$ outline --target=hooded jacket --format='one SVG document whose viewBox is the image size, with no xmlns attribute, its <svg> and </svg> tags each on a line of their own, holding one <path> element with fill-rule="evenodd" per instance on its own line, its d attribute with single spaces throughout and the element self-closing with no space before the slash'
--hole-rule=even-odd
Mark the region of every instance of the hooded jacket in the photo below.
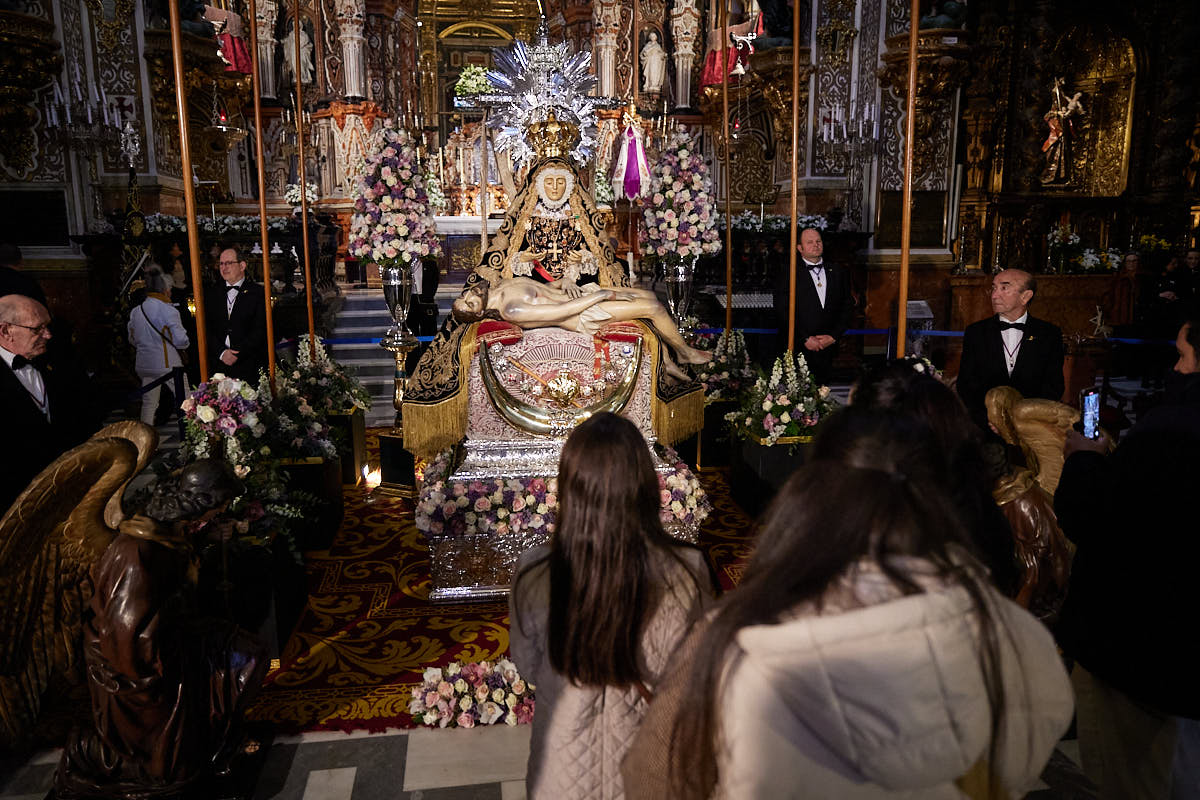
<svg viewBox="0 0 1200 800">
<path fill-rule="evenodd" d="M 979 628 L 968 591 L 954 585 L 837 613 L 801 614 L 778 624 L 744 627 L 735 638 L 742 654 L 726 670 L 720 714 L 722 728 L 717 796 L 724 798 L 945 798 L 966 797 L 956 782 L 989 756 L 991 713 L 982 669 Z M 1021 796 L 1036 780 L 1071 718 L 1074 703 L 1069 681 L 1049 632 L 1030 614 L 990 589 L 987 597 L 997 628 L 1005 711 L 991 772 L 1012 796 Z"/>
</svg>

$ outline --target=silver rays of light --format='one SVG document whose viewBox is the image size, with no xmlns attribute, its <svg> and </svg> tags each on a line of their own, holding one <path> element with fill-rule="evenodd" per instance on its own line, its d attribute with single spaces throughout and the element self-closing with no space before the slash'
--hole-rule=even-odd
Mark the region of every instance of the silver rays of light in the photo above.
<svg viewBox="0 0 1200 800">
<path fill-rule="evenodd" d="M 526 139 L 526 131 L 533 124 L 546 120 L 552 111 L 557 120 L 572 123 L 579 128 L 580 140 L 571 152 L 572 159 L 581 167 L 591 161 L 597 142 L 596 104 L 600 99 L 587 94 L 596 86 L 596 77 L 590 73 L 591 52 L 572 52 L 568 42 L 550 43 L 547 25 L 543 16 L 532 45 L 518 39 L 508 50 L 494 49 L 493 54 L 495 68 L 487 72 L 486 77 L 494 88 L 493 92 L 479 97 L 476 101 L 493 108 L 488 127 L 496 131 L 495 147 L 501 151 L 509 151 L 515 167 L 532 160 L 536 155 Z"/>
</svg>

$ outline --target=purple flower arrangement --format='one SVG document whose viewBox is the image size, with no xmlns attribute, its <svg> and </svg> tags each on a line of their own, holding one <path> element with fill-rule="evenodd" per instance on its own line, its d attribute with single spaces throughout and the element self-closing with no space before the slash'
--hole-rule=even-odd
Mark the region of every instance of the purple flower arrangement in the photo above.
<svg viewBox="0 0 1200 800">
<path fill-rule="evenodd" d="M 535 707 L 534 687 L 523 680 L 513 663 L 505 658 L 493 663 L 489 661 L 448 664 L 445 668 L 429 667 L 423 674 L 423 683 L 413 687 L 409 710 L 416 724 L 431 727 L 445 728 L 449 727 L 470 728 L 480 725 L 505 724 L 511 726 L 531 723 Z"/>
<path fill-rule="evenodd" d="M 697 144 L 686 132 L 678 131 L 665 145 L 651 171 L 650 195 L 643 211 L 644 224 L 639 235 L 639 242 L 644 252 L 651 256 L 689 258 L 719 252 L 722 246 L 716 227 L 717 219 L 712 183 L 705 160 L 696 150 Z"/>
<path fill-rule="evenodd" d="M 760 377 L 744 399 L 741 408 L 726 415 L 726 420 L 733 424 L 734 430 L 738 435 L 767 445 L 776 445 L 780 439 L 811 435 L 818 423 L 838 407 L 837 401 L 831 396 L 829 386 L 818 386 L 812 379 L 803 356 L 788 351 L 775 361 L 770 377 Z"/>
<path fill-rule="evenodd" d="M 356 189 L 351 225 L 349 251 L 363 261 L 382 265 L 394 262 L 415 262 L 424 257 L 439 254 L 441 250 L 431 213 L 422 170 L 413 141 L 407 132 L 396 128 L 384 127 L 381 134 L 381 149 L 367 160 L 363 174 Z"/>
</svg>

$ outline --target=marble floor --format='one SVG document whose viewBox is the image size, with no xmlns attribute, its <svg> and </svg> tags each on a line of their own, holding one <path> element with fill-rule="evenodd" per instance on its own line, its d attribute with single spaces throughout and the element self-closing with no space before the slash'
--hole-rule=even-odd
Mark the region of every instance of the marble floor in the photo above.
<svg viewBox="0 0 1200 800">
<path fill-rule="evenodd" d="M 398 731 L 376 734 L 314 733 L 275 738 L 254 794 L 255 800 L 523 800 L 526 795 L 524 780 L 530 730 L 528 726 L 492 728 Z M 1055 751 L 1038 787 L 1027 796 L 1031 800 L 1091 800 L 1096 795 L 1078 769 L 1078 744 L 1073 740 L 1063 740 Z M 0 800 L 42 800 L 50 787 L 58 758 L 58 751 L 44 751 L 8 776 L 0 776 Z"/>
</svg>

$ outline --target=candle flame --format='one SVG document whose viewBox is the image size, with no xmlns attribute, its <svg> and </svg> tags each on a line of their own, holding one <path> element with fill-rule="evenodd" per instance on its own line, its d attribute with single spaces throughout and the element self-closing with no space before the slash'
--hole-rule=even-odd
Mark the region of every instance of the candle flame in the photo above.
<svg viewBox="0 0 1200 800">
<path fill-rule="evenodd" d="M 381 469 L 371 470 L 369 466 L 364 465 L 363 470 L 362 469 L 364 482 L 368 490 L 372 491 L 380 485 L 381 481 Z"/>
</svg>

